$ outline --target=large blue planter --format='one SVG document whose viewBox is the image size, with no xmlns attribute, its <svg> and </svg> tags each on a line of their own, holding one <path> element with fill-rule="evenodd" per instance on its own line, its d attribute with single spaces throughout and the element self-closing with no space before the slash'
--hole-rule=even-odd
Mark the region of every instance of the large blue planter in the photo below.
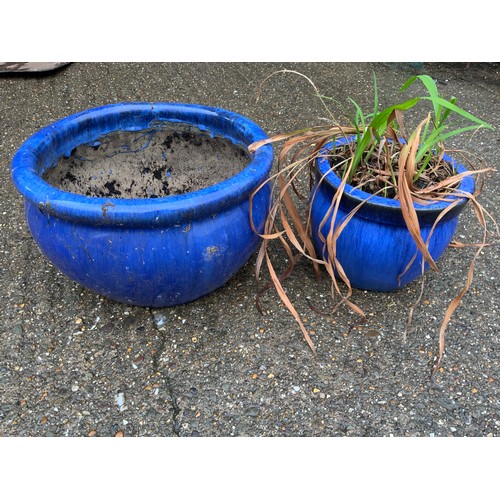
<svg viewBox="0 0 500 500">
<path fill-rule="evenodd" d="M 335 222 L 335 228 L 353 208 L 369 198 L 348 223 L 337 240 L 337 258 L 347 275 L 353 287 L 366 290 L 381 291 L 390 291 L 403 287 L 422 274 L 422 257 L 420 251 L 409 269 L 402 274 L 415 254 L 416 245 L 408 231 L 401 213 L 399 201 L 369 194 L 346 184 Z M 340 178 L 330 170 L 329 159 L 325 156 L 317 159 L 317 179 L 311 195 L 311 226 L 313 239 L 318 252 L 326 258 L 327 254 L 318 234 L 321 223 L 341 182 Z M 429 250 L 435 262 L 442 255 L 457 229 L 459 214 L 467 202 L 467 198 L 463 197 L 461 201 L 439 221 L 430 239 Z M 437 217 L 450 204 L 446 202 L 437 202 L 429 205 L 415 205 L 423 239 L 426 240 Z M 472 176 L 465 176 L 458 189 L 468 193 L 474 193 L 474 180 Z M 458 173 L 465 172 L 466 168 L 449 157 L 445 156 L 446 160 L 452 164 Z M 327 236 L 332 219 L 331 216 L 321 230 L 323 237 Z M 320 184 L 319 179 L 327 174 Z M 333 148 L 331 143 L 327 149 Z"/>
<path fill-rule="evenodd" d="M 140 306 L 161 307 L 189 302 L 222 286 L 245 264 L 260 242 L 250 225 L 249 198 L 252 191 L 266 179 L 272 166 L 273 154 L 271 145 L 261 148 L 253 156 L 248 166 L 235 176 L 207 188 L 186 194 L 152 199 L 117 199 L 93 198 L 56 189 L 40 178 L 44 171 L 54 165 L 62 155 L 68 155 L 76 146 L 93 141 L 103 134 L 117 130 L 146 130 L 154 120 L 187 123 L 244 146 L 267 137 L 262 129 L 245 117 L 225 110 L 198 105 L 170 103 L 122 103 L 89 110 L 67 117 L 37 132 L 24 143 L 13 158 L 11 169 L 13 181 L 25 200 L 26 218 L 32 235 L 44 254 L 57 268 L 74 281 L 98 293 L 119 301 Z M 263 188 L 253 200 L 253 218 L 257 228 L 262 229 L 269 207 L 270 188 Z"/>
</svg>

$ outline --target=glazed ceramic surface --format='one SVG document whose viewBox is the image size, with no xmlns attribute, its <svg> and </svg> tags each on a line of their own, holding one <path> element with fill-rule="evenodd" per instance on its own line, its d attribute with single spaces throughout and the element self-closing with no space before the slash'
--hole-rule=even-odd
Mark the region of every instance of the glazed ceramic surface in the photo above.
<svg viewBox="0 0 500 500">
<path fill-rule="evenodd" d="M 420 251 L 408 270 L 404 272 L 417 250 L 416 245 L 407 229 L 397 200 L 371 195 L 346 184 L 335 222 L 335 228 L 348 215 L 350 211 L 364 201 L 364 204 L 346 226 L 337 240 L 337 257 L 354 288 L 377 291 L 390 291 L 403 287 L 422 274 L 422 257 Z M 340 178 L 330 170 L 329 160 L 326 156 L 318 159 L 316 184 L 311 195 L 311 220 L 313 237 L 316 248 L 321 255 L 326 256 L 324 245 L 318 235 L 321 223 L 341 182 Z M 430 254 L 436 262 L 441 256 L 450 242 L 457 228 L 459 215 L 468 200 L 464 198 L 440 220 L 433 232 L 429 244 Z M 438 202 L 427 205 L 415 205 L 423 239 L 425 242 L 438 215 L 450 204 L 448 202 Z M 461 182 L 459 189 L 468 193 L 474 193 L 474 181 L 472 176 L 465 176 Z M 452 164 L 458 173 L 466 171 L 464 166 L 445 156 L 446 160 Z M 321 234 L 326 238 L 332 221 L 331 216 L 321 228 Z M 325 175 L 323 182 L 317 181 Z"/>
<path fill-rule="evenodd" d="M 119 301 L 136 305 L 154 307 L 170 306 L 194 300 L 224 285 L 247 261 L 258 245 L 259 239 L 250 226 L 249 194 L 267 178 L 272 165 L 273 154 L 271 146 L 265 146 L 255 153 L 247 167 L 233 177 L 204 189 L 186 194 L 152 199 L 119 199 L 93 198 L 56 189 L 40 178 L 45 170 L 55 165 L 61 156 L 68 156 L 76 146 L 93 141 L 102 135 L 115 130 L 144 130 L 157 121 L 188 123 L 245 147 L 256 141 L 267 137 L 263 130 L 249 119 L 226 110 L 198 105 L 174 103 L 122 103 L 88 110 L 65 118 L 37 132 L 24 143 L 13 158 L 11 169 L 13 181 L 25 200 L 26 217 L 30 231 L 42 251 L 55 266 L 74 281 L 98 293 Z M 269 207 L 269 188 L 263 188 L 253 201 L 253 216 L 257 229 L 261 230 Z"/>
</svg>

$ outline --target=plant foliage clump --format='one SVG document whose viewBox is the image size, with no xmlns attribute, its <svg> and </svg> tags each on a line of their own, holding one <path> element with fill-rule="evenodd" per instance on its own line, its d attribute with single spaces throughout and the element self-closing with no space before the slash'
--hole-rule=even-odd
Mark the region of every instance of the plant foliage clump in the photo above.
<svg viewBox="0 0 500 500">
<path fill-rule="evenodd" d="M 344 124 L 338 123 L 326 104 L 332 98 L 321 95 L 312 81 L 306 76 L 294 71 L 283 70 L 273 73 L 295 73 L 308 80 L 328 112 L 332 121 L 328 126 L 307 128 L 274 136 L 251 145 L 249 149 L 253 151 L 267 143 L 283 142 L 278 158 L 278 172 L 267 181 L 272 183 L 273 202 L 261 236 L 263 240 L 256 264 L 257 279 L 265 261 L 272 282 L 282 300 L 297 321 L 308 344 L 314 352 L 314 346 L 300 317 L 285 291 L 281 282 L 290 274 L 298 258 L 305 257 L 312 263 L 317 275 L 324 266 L 332 281 L 332 294 L 340 296 L 337 306 L 345 303 L 364 318 L 364 312 L 351 301 L 352 289 L 349 279 L 336 257 L 336 241 L 361 204 L 352 211 L 338 227 L 334 227 L 335 217 L 342 195 L 347 183 L 373 195 L 393 198 L 400 201 L 402 216 L 422 258 L 422 275 L 426 261 L 434 271 L 439 271 L 428 249 L 430 235 L 425 242 L 421 234 L 415 204 L 428 204 L 439 201 L 450 201 L 448 211 L 465 198 L 469 198 L 484 231 L 483 241 L 477 245 L 478 249 L 470 264 L 465 286 L 451 302 L 444 316 L 439 335 L 439 355 L 433 371 L 440 367 L 444 351 L 445 330 L 451 316 L 471 284 L 475 260 L 487 243 L 486 217 L 491 217 L 476 200 L 483 184 L 477 181 L 474 195 L 459 191 L 460 180 L 469 175 L 480 176 L 492 170 L 488 168 L 477 169 L 469 162 L 471 168 L 459 175 L 445 159 L 445 141 L 460 134 L 476 131 L 481 128 L 494 129 L 490 125 L 457 106 L 455 97 L 446 99 L 440 95 L 433 79 L 427 75 L 413 76 L 401 86 L 402 93 L 416 82 L 422 83 L 428 94 L 411 98 L 380 110 L 377 82 L 374 74 L 374 96 L 373 111 L 366 115 L 356 102 L 350 99 L 354 109 L 352 117 Z M 322 183 L 326 175 L 316 180 L 315 161 L 321 156 L 328 156 L 332 170 L 343 180 L 333 198 L 329 212 L 333 215 L 328 238 L 320 237 L 328 251 L 325 258 L 318 256 L 311 237 L 310 203 L 305 218 L 301 218 L 293 193 L 305 201 L 311 196 L 301 194 L 296 186 L 300 174 L 306 172 L 311 189 L 316 181 Z M 275 271 L 267 246 L 273 240 L 279 240 L 289 257 L 290 267 L 280 275 Z M 422 117 L 411 131 L 406 130 L 403 115 L 419 103 L 429 101 L 431 110 Z M 325 150 L 325 146 L 343 138 L 342 145 Z M 408 318 L 410 324 L 413 311 L 411 307 Z M 459 122 L 451 122 L 452 117 L 458 118 Z"/>
</svg>

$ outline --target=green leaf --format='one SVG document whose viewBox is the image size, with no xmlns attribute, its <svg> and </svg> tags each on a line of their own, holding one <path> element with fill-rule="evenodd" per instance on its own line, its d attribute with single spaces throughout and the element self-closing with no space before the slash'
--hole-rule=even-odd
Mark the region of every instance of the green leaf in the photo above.
<svg viewBox="0 0 500 500">
<path fill-rule="evenodd" d="M 482 127 L 481 125 L 472 125 L 458 129 L 452 131 L 441 135 L 441 140 L 444 141 L 450 137 L 466 132 L 476 130 Z"/>
<path fill-rule="evenodd" d="M 411 85 L 417 78 L 423 83 L 432 99 L 440 97 L 438 91 L 437 87 L 433 78 L 428 75 L 416 75 L 407 80 L 403 85 L 400 90 L 403 91 Z M 437 103 L 433 101 L 434 113 L 436 123 L 440 123 L 441 108 Z"/>
<path fill-rule="evenodd" d="M 494 130 L 494 127 L 457 106 L 452 102 L 446 100 L 440 97 L 422 97 L 422 99 L 429 100 L 446 108 L 471 121 L 491 130 Z"/>
<path fill-rule="evenodd" d="M 369 149 L 369 146 L 372 141 L 372 133 L 378 138 L 383 135 L 387 128 L 392 115 L 395 110 L 406 110 L 411 108 L 417 104 L 421 98 L 417 97 L 401 103 L 388 107 L 376 115 L 366 129 L 361 138 L 356 141 L 356 148 L 352 166 L 350 170 L 350 174 L 348 178 L 348 182 L 352 179 L 358 166 L 365 151 Z"/>
<path fill-rule="evenodd" d="M 351 98 L 349 98 L 349 99 L 354 106 L 356 110 L 353 126 L 357 127 L 364 131 L 365 127 L 365 117 L 359 105 Z"/>
<path fill-rule="evenodd" d="M 444 124 L 449 115 L 450 115 L 451 111 L 448 107 L 444 112 L 442 116 L 440 125 Z M 455 104 L 456 102 L 456 97 L 452 96 L 449 101 L 451 104 Z"/>
<path fill-rule="evenodd" d="M 424 156 L 430 152 L 432 153 L 438 143 L 443 141 L 441 134 L 443 129 L 434 129 L 425 140 L 421 144 L 417 153 L 415 161 L 418 163 Z"/>
<path fill-rule="evenodd" d="M 373 76 L 374 96 L 374 105 L 373 116 L 375 117 L 378 113 L 378 108 L 379 104 L 378 97 L 378 89 L 376 75 L 374 71 L 373 72 Z"/>
<path fill-rule="evenodd" d="M 382 135 L 387 127 L 389 119 L 392 113 L 396 110 L 407 110 L 413 107 L 419 102 L 420 98 L 416 97 L 399 104 L 393 105 L 385 109 L 379 113 L 374 118 L 370 124 L 369 127 L 377 131 L 377 135 Z"/>
</svg>

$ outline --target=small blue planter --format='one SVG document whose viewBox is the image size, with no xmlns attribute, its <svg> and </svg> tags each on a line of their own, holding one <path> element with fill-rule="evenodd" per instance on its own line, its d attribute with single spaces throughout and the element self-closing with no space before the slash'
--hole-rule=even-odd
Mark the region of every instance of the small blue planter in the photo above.
<svg viewBox="0 0 500 500">
<path fill-rule="evenodd" d="M 378 196 L 372 196 L 347 184 L 339 206 L 335 227 L 346 217 L 353 208 L 369 198 L 348 223 L 337 240 L 337 257 L 353 287 L 366 290 L 381 291 L 390 291 L 403 287 L 422 274 L 422 256 L 420 251 L 409 269 L 402 275 L 416 252 L 416 245 L 408 231 L 401 213 L 399 201 Z M 318 235 L 319 227 L 332 201 L 334 195 L 342 180 L 333 172 L 328 173 L 330 169 L 329 159 L 322 157 L 317 160 L 317 180 L 311 195 L 311 225 L 313 238 L 317 251 L 326 258 L 326 253 Z M 449 211 L 437 225 L 430 239 L 429 250 L 435 262 L 441 256 L 450 242 L 457 228 L 459 215 L 468 200 L 462 197 L 462 201 Z M 423 239 L 426 241 L 433 224 L 448 202 L 438 202 L 428 205 L 415 205 Z M 474 193 L 474 180 L 472 176 L 463 177 L 459 189 L 468 193 Z M 459 174 L 466 168 L 449 157 L 445 156 L 445 160 L 451 163 Z M 325 239 L 331 224 L 331 217 L 320 230 Z M 318 180 L 326 173 L 327 175 L 319 185 Z M 331 143 L 326 149 L 333 149 Z M 341 144 L 344 140 L 340 140 L 335 144 Z"/>
<path fill-rule="evenodd" d="M 41 178 L 44 171 L 55 165 L 62 155 L 68 156 L 75 147 L 95 140 L 102 135 L 117 130 L 144 130 L 156 121 L 186 123 L 245 146 L 267 137 L 263 130 L 247 118 L 229 111 L 200 105 L 169 103 L 125 103 L 100 107 L 69 116 L 37 132 L 24 143 L 13 158 L 11 169 L 14 184 L 24 198 L 27 222 L 34 239 L 48 259 L 70 279 L 98 293 L 121 302 L 142 306 L 157 307 L 171 306 L 192 301 L 222 286 L 246 263 L 260 241 L 250 226 L 249 199 L 251 192 L 267 178 L 273 162 L 272 146 L 266 146 L 258 150 L 247 167 L 235 176 L 205 189 L 186 194 L 152 199 L 119 199 L 93 198 L 56 189 Z M 253 200 L 253 219 L 258 229 L 262 230 L 269 207 L 270 188 L 263 188 Z"/>
</svg>

